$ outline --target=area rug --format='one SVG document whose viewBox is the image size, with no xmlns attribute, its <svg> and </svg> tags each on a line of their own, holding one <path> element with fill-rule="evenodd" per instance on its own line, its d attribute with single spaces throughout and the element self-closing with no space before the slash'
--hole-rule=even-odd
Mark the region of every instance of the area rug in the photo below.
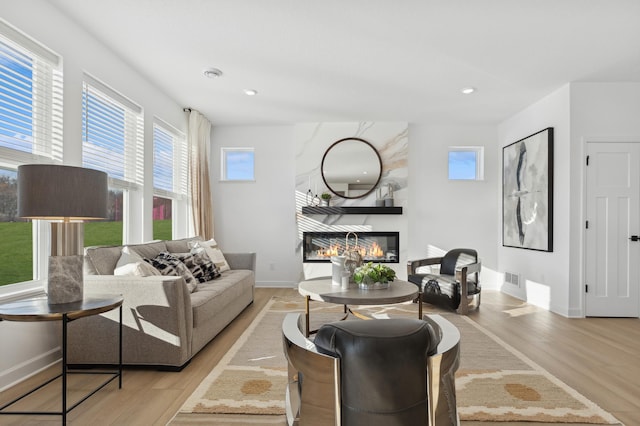
<svg viewBox="0 0 640 426">
<path fill-rule="evenodd" d="M 621 424 L 614 417 L 469 318 L 460 315 L 437 312 L 452 322 L 461 332 L 461 365 L 456 377 L 456 387 L 459 417 L 462 421 L 600 424 Z M 185 418 L 194 414 L 243 415 L 269 415 L 276 419 L 285 413 L 284 395 L 287 380 L 286 361 L 282 348 L 281 327 L 284 316 L 291 312 L 303 312 L 303 298 L 273 297 L 234 345 L 183 405 L 175 420 L 178 425 L 181 414 Z M 387 306 L 363 306 L 354 308 L 373 317 L 417 317 L 417 305 L 409 303 Z M 341 306 L 316 302 L 311 303 L 311 327 L 316 328 L 322 324 L 339 318 L 343 312 Z"/>
</svg>

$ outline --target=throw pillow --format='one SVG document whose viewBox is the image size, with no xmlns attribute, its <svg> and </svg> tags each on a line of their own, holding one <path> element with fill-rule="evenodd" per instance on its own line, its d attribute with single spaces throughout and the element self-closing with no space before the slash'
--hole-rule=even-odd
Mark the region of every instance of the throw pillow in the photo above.
<svg viewBox="0 0 640 426">
<path fill-rule="evenodd" d="M 171 253 L 177 257 L 187 266 L 193 275 L 200 283 L 212 280 L 219 277 L 220 273 L 217 268 L 211 260 L 204 249 L 193 249 L 188 253 Z"/>
<path fill-rule="evenodd" d="M 182 263 L 178 257 L 168 252 L 160 252 L 154 259 L 144 259 L 149 263 L 163 275 L 168 276 L 181 276 L 184 278 L 190 292 L 194 292 L 197 288 L 198 280 L 193 275 L 184 263 Z"/>
<path fill-rule="evenodd" d="M 208 241 L 202 242 L 194 242 L 192 245 L 192 249 L 203 248 L 206 252 L 209 257 L 213 262 L 219 270 L 221 272 L 227 271 L 231 269 L 223 254 L 221 250 L 215 246 L 211 246 L 209 245 L 212 241 L 215 245 L 215 240 L 212 239 Z"/>
<path fill-rule="evenodd" d="M 131 251 L 128 247 L 123 247 L 121 251 L 121 255 L 114 270 L 114 275 L 123 276 L 146 276 L 161 275 L 159 271 L 151 265 L 143 260 L 144 259 L 136 253 Z"/>
</svg>

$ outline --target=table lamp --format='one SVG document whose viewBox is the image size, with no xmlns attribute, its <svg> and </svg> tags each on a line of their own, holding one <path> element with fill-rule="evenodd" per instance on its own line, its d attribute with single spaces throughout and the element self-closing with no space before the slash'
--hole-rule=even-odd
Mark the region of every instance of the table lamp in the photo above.
<svg viewBox="0 0 640 426">
<path fill-rule="evenodd" d="M 49 259 L 49 269 L 47 293 L 49 304 L 72 303 L 83 299 L 83 254 L 84 244 L 83 221 L 103 219 L 107 217 L 108 177 L 106 173 L 100 171 L 78 167 L 41 164 L 29 164 L 18 167 L 18 216 L 23 218 L 47 220 L 51 221 L 51 251 Z"/>
</svg>

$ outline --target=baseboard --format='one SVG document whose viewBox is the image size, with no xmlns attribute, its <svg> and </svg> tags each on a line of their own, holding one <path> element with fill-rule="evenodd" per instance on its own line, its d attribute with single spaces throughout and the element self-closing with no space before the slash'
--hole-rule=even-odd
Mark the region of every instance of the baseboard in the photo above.
<svg viewBox="0 0 640 426">
<path fill-rule="evenodd" d="M 21 363 L 11 368 L 0 373 L 0 392 L 1 392 L 33 376 L 61 360 L 61 349 L 58 347 Z"/>
</svg>

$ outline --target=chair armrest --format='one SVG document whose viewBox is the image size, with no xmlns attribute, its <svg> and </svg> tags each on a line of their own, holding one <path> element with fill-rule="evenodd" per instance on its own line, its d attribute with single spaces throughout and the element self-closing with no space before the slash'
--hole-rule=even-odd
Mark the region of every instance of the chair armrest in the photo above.
<svg viewBox="0 0 640 426">
<path fill-rule="evenodd" d="M 429 396 L 429 424 L 435 425 L 442 424 L 458 424 L 458 417 L 456 404 L 455 373 L 459 369 L 460 359 L 460 331 L 450 322 L 439 315 L 424 315 L 423 320 L 436 325 L 435 329 L 439 331 L 441 339 L 437 349 L 437 353 L 427 358 L 427 366 L 428 370 L 427 381 Z"/>
<path fill-rule="evenodd" d="M 256 253 L 223 253 L 231 269 L 240 269 L 256 271 Z"/>
<path fill-rule="evenodd" d="M 433 265 L 441 263 L 442 257 L 433 257 L 431 258 L 422 259 L 416 260 L 411 260 L 407 262 L 407 275 L 414 275 L 418 267 Z"/>
<path fill-rule="evenodd" d="M 340 406 L 338 393 L 340 378 L 340 360 L 329 355 L 318 352 L 315 344 L 304 336 L 301 329 L 303 320 L 302 313 L 290 313 L 285 316 L 282 327 L 282 333 L 284 353 L 288 363 L 288 384 L 286 392 L 286 415 L 288 424 L 300 424 L 300 417 L 305 416 L 304 424 L 314 426 L 339 424 L 340 414 Z"/>
<path fill-rule="evenodd" d="M 463 275 L 466 282 L 466 278 L 469 274 L 478 273 L 481 271 L 481 262 L 474 263 L 468 264 L 458 267 L 455 272 L 456 279 L 463 282 Z"/>
</svg>

